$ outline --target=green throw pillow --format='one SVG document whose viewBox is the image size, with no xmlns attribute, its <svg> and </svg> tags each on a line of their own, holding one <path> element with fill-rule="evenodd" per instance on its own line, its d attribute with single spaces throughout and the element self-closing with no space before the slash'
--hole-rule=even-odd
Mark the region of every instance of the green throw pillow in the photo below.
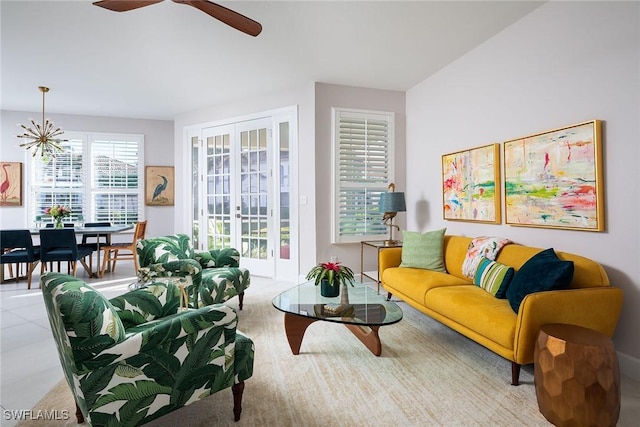
<svg viewBox="0 0 640 427">
<path fill-rule="evenodd" d="M 478 265 L 474 279 L 474 283 L 490 293 L 497 298 L 503 299 L 506 295 L 506 291 L 514 275 L 514 268 L 491 260 L 483 256 Z"/>
<path fill-rule="evenodd" d="M 574 266 L 572 261 L 559 260 L 552 247 L 535 255 L 526 262 L 517 272 L 507 290 L 506 296 L 514 312 L 518 313 L 519 307 L 525 296 L 531 293 L 552 290 L 567 289 L 573 278 Z"/>
<path fill-rule="evenodd" d="M 443 256 L 443 250 L 444 236 L 446 228 L 423 233 L 407 231 L 403 231 L 403 243 L 400 267 L 409 267 L 427 269 L 442 272 L 446 272 Z"/>
</svg>

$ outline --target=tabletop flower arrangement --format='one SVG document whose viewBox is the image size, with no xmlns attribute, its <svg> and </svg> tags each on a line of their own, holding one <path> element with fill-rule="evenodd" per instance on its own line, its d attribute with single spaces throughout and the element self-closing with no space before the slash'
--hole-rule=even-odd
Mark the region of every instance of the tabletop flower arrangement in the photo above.
<svg viewBox="0 0 640 427">
<path fill-rule="evenodd" d="M 354 272 L 348 267 L 341 265 L 341 263 L 336 261 L 337 262 L 325 262 L 319 264 L 310 270 L 306 277 L 307 280 L 314 280 L 315 285 L 321 285 L 321 296 L 331 297 L 338 296 L 340 289 L 340 285 L 344 285 L 349 284 L 353 285 L 354 281 Z"/>
<path fill-rule="evenodd" d="M 50 216 L 54 219 L 55 223 L 55 228 L 63 228 L 62 219 L 71 215 L 71 208 L 64 206 L 59 205 L 48 208 L 46 208 L 44 212 L 45 214 Z"/>
</svg>

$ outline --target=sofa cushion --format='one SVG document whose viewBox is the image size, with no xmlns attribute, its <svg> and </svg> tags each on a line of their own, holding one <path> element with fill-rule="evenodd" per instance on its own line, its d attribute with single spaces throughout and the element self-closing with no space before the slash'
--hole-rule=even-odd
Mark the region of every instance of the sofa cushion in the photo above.
<svg viewBox="0 0 640 427">
<path fill-rule="evenodd" d="M 482 257 L 478 265 L 474 279 L 474 283 L 497 298 L 506 298 L 506 291 L 514 275 L 514 268 L 491 260 L 485 257 Z"/>
<path fill-rule="evenodd" d="M 423 233 L 408 231 L 403 231 L 403 243 L 401 261 L 400 267 L 407 267 L 427 269 L 442 272 L 446 272 L 444 265 L 443 251 L 444 235 L 446 228 Z"/>
<path fill-rule="evenodd" d="M 516 273 L 507 290 L 506 296 L 514 312 L 518 312 L 521 303 L 525 296 L 531 293 L 552 290 L 564 289 L 568 288 L 572 280 L 574 271 L 574 265 L 572 261 L 564 261 L 559 259 L 553 249 L 549 248 L 535 255 L 526 262 Z"/>
<path fill-rule="evenodd" d="M 386 290 L 396 295 L 400 295 L 404 298 L 409 298 L 422 305 L 425 305 L 425 296 L 427 292 L 436 287 L 445 287 L 463 285 L 471 285 L 472 283 L 467 279 L 460 278 L 446 273 L 437 272 L 430 270 L 415 268 L 403 268 L 396 267 L 385 269 L 383 273 L 383 282 Z"/>
<path fill-rule="evenodd" d="M 437 319 L 450 326 L 450 321 L 461 326 L 463 330 L 467 328 L 480 336 L 474 336 L 465 331 L 466 335 L 479 342 L 485 339 L 498 344 L 506 349 L 512 349 L 514 344 L 516 325 L 516 315 L 511 308 L 507 300 L 495 298 L 487 292 L 474 285 L 458 286 L 438 287 L 431 290 L 427 293 L 425 306 L 429 309 L 438 314 Z"/>
</svg>

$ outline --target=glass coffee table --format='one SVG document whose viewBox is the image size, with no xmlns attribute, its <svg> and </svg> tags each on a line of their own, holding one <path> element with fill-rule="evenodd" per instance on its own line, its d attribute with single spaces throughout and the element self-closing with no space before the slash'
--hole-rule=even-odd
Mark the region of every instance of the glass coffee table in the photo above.
<svg viewBox="0 0 640 427">
<path fill-rule="evenodd" d="M 305 332 L 308 326 L 317 321 L 324 321 L 344 324 L 371 352 L 377 356 L 381 354 L 382 347 L 378 332 L 381 326 L 389 325 L 399 322 L 403 316 L 401 308 L 393 302 L 389 301 L 368 286 L 361 283 L 356 283 L 352 286 L 342 286 L 339 297 L 328 298 L 320 295 L 320 286 L 315 286 L 313 281 L 309 281 L 282 292 L 274 298 L 272 302 L 275 308 L 284 312 L 284 322 L 285 330 L 290 347 L 294 355 L 298 355 Z"/>
</svg>

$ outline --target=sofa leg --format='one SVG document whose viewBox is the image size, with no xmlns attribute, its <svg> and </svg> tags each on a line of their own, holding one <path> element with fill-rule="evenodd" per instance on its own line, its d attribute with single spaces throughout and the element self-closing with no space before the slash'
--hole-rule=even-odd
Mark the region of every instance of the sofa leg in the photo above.
<svg viewBox="0 0 640 427">
<path fill-rule="evenodd" d="M 83 414 L 80 409 L 77 403 L 76 404 L 76 416 L 78 424 L 82 424 L 85 420 Z"/>
<path fill-rule="evenodd" d="M 238 295 L 239 301 L 239 310 L 242 310 L 243 308 L 243 304 L 244 292 L 243 292 Z"/>
<path fill-rule="evenodd" d="M 512 380 L 511 385 L 516 386 L 520 385 L 519 384 L 519 378 L 521 365 L 514 362 L 511 362 L 512 372 Z"/>
<path fill-rule="evenodd" d="M 388 300 L 386 301 L 390 301 L 392 297 L 392 293 L 390 292 L 388 292 L 387 295 L 386 299 Z"/>
<path fill-rule="evenodd" d="M 234 413 L 234 421 L 239 421 L 240 419 L 242 408 L 241 404 L 244 387 L 244 381 L 238 383 L 233 385 L 232 388 L 234 403 L 233 411 Z"/>
</svg>

